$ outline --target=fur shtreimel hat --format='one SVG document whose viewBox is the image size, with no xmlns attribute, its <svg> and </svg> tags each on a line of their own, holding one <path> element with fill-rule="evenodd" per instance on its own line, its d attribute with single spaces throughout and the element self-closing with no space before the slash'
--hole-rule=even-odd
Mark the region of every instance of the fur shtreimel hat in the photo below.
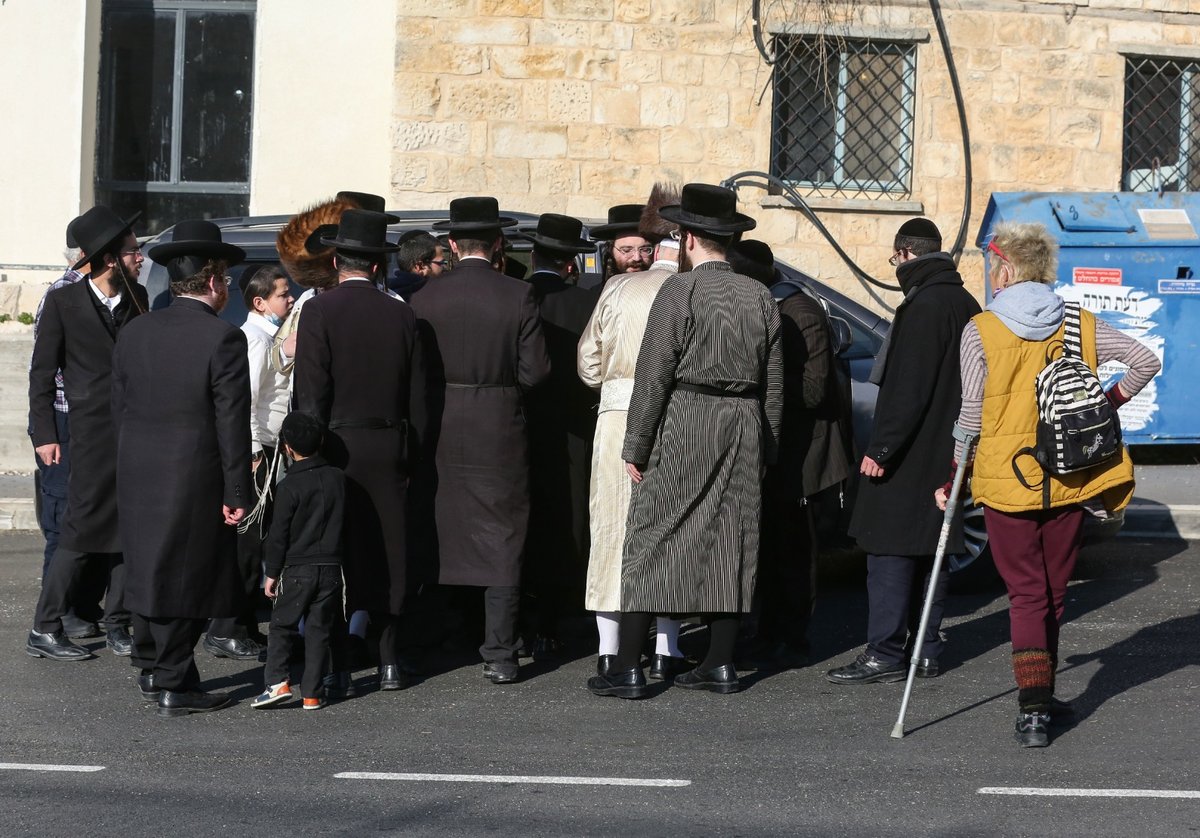
<svg viewBox="0 0 1200 838">
<path fill-rule="evenodd" d="M 326 233 L 321 228 L 327 224 L 335 230 L 345 209 L 358 209 L 357 204 L 345 199 L 334 198 L 308 207 L 292 218 L 277 236 L 277 247 L 280 261 L 292 279 L 298 284 L 307 288 L 328 288 L 337 284 L 337 272 L 333 265 L 334 249 L 320 244 L 321 235 L 313 236 L 317 232 Z"/>
<path fill-rule="evenodd" d="M 680 200 L 680 188 L 678 184 L 663 182 L 655 182 L 646 205 L 640 217 L 639 224 L 639 233 L 644 237 L 654 242 L 668 237 L 678 226 L 662 218 L 659 214 L 659 210 L 664 206 L 678 204 Z"/>
</svg>

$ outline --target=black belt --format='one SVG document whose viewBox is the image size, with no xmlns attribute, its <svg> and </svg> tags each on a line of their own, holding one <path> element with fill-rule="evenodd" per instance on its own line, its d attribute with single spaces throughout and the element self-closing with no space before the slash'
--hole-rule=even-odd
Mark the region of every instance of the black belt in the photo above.
<svg viewBox="0 0 1200 838">
<path fill-rule="evenodd" d="M 712 386 L 682 382 L 678 382 L 674 385 L 676 390 L 723 398 L 757 399 L 758 393 L 756 388 L 740 391 L 731 391 Z"/>
<path fill-rule="evenodd" d="M 385 418 L 377 418 L 373 418 L 331 420 L 328 425 L 330 430 L 345 428 L 350 429 L 385 429 L 398 428 L 407 424 L 406 420 L 399 421 Z"/>
</svg>

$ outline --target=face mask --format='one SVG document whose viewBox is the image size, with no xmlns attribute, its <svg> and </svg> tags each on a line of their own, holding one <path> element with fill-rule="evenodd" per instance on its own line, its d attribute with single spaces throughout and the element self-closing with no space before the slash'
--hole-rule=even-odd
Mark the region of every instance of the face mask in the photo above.
<svg viewBox="0 0 1200 838">
<path fill-rule="evenodd" d="M 284 320 L 272 311 L 268 310 L 263 313 L 263 317 L 273 326 L 278 327 L 283 324 Z"/>
</svg>

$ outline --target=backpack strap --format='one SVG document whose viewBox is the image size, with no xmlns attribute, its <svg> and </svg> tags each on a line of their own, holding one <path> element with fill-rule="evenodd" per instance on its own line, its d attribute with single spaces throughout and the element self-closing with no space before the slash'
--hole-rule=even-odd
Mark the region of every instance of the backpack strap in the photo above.
<svg viewBox="0 0 1200 838">
<path fill-rule="evenodd" d="M 1082 359 L 1081 320 L 1080 305 L 1075 302 L 1067 302 L 1065 306 L 1063 350 L 1064 356 Z"/>
<path fill-rule="evenodd" d="M 1038 464 L 1042 471 L 1042 480 L 1040 484 L 1042 499 L 1043 509 L 1049 509 L 1051 501 L 1050 491 L 1051 487 L 1050 480 L 1045 468 L 1037 457 L 1037 450 L 1033 447 L 1026 447 L 1017 451 L 1012 458 L 1011 463 L 1016 478 L 1025 489 L 1038 492 L 1039 486 L 1031 483 L 1026 479 L 1017 464 L 1017 460 L 1023 456 L 1033 457 Z"/>
</svg>

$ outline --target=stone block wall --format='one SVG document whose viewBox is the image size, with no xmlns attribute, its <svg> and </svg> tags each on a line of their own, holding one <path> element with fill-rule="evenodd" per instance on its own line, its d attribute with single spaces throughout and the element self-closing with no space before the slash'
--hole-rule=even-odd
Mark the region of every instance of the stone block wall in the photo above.
<svg viewBox="0 0 1200 838">
<path fill-rule="evenodd" d="M 505 209 L 602 217 L 610 205 L 644 199 L 655 179 L 717 182 L 741 170 L 769 168 L 771 75 L 750 37 L 749 2 L 718 0 L 426 0 L 399 3 L 396 59 L 392 204 L 398 207 L 442 207 L 459 194 L 494 194 Z M 1142 43 L 1149 55 L 1167 47 L 1200 50 L 1200 3 L 1195 0 L 1065 0 L 1020 4 L 1006 0 L 946 0 L 942 5 L 967 106 L 973 173 L 968 245 L 961 267 L 971 289 L 982 294 L 981 261 L 972 244 L 991 191 L 1119 190 L 1125 60 L 1120 50 Z M 959 228 L 966 186 L 961 134 L 945 64 L 927 4 L 918 0 L 880 0 L 841 17 L 837 26 L 926 30 L 931 38 L 918 46 L 914 176 L 911 197 L 952 241 Z M 764 192 L 742 188 L 743 210 L 759 219 L 756 235 L 772 245 L 779 256 L 878 308 L 833 250 L 798 211 L 763 205 Z M 912 213 L 890 212 L 881 204 L 820 211 L 823 222 L 858 264 L 884 280 L 894 280 L 887 263 L 893 231 Z M 776 14 L 765 25 L 815 22 Z M 884 293 L 884 306 L 897 303 L 897 294 Z M 813 13 L 811 2 L 790 4 Z"/>
</svg>

